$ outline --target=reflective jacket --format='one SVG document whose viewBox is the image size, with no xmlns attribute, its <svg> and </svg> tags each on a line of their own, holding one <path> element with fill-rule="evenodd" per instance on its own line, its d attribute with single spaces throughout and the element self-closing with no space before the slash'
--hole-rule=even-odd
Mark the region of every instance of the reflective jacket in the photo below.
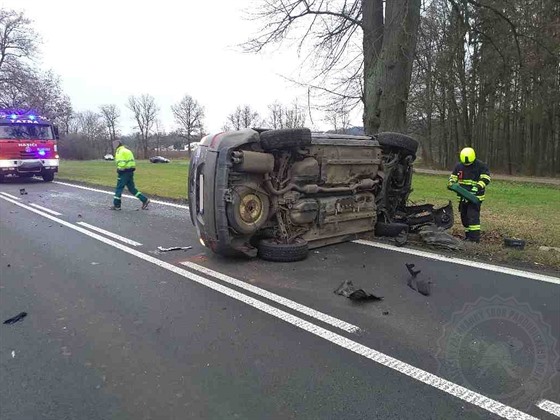
<svg viewBox="0 0 560 420">
<path fill-rule="evenodd" d="M 135 169 L 135 162 L 133 154 L 129 149 L 122 145 L 117 148 L 115 155 L 115 159 L 117 166 L 117 172 L 133 172 Z"/>
<path fill-rule="evenodd" d="M 459 183 L 459 185 L 471 192 L 475 193 L 481 201 L 485 199 L 485 192 L 486 186 L 490 183 L 491 179 L 489 170 L 487 164 L 477 159 L 471 165 L 465 165 L 461 163 L 457 164 L 449 178 L 449 183 Z"/>
</svg>

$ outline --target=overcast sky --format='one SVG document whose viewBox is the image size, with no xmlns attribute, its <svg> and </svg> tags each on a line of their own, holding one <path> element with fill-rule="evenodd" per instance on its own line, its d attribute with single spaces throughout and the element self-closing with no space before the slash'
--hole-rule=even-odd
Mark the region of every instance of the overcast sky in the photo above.
<svg viewBox="0 0 560 420">
<path fill-rule="evenodd" d="M 297 99 L 302 105 L 307 103 L 306 89 L 287 82 L 282 76 L 299 78 L 299 59 L 293 48 L 271 49 L 266 53 L 258 55 L 243 53 L 238 45 L 259 29 L 259 23 L 245 19 L 247 9 L 258 4 L 259 0 L 170 1 L 114 0 L 81 1 L 77 0 L 28 0 L 12 1 L 0 0 L 1 6 L 24 11 L 35 23 L 35 27 L 42 40 L 41 68 L 52 69 L 61 76 L 64 89 L 69 96 L 76 111 L 95 110 L 102 104 L 115 103 L 122 109 L 121 130 L 125 134 L 132 131 L 134 124 L 125 104 L 129 95 L 148 93 L 154 96 L 160 108 L 160 118 L 168 132 L 176 127 L 169 106 L 179 101 L 184 94 L 190 94 L 206 108 L 205 128 L 208 132 L 218 131 L 224 124 L 227 116 L 237 105 L 249 104 L 265 116 L 268 105 L 276 100 L 288 104 Z M 314 128 L 329 128 L 321 121 L 322 115 L 313 113 Z"/>
</svg>

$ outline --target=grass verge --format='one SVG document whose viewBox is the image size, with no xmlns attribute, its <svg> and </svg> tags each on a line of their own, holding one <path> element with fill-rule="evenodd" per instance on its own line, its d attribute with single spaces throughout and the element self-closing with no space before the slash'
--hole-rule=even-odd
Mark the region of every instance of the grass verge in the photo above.
<svg viewBox="0 0 560 420">
<path fill-rule="evenodd" d="M 136 161 L 137 168 L 135 172 L 135 183 L 138 190 L 148 195 L 186 201 L 187 181 L 189 162 L 185 160 L 179 160 L 166 164 L 153 164 L 146 160 Z M 62 160 L 57 178 L 114 188 L 116 184 L 117 175 L 115 162 L 98 160 L 86 161 L 74 161 Z"/>
<path fill-rule="evenodd" d="M 493 181 L 488 188 L 481 212 L 482 244 L 467 247 L 465 253 L 494 261 L 546 266 L 560 269 L 560 252 L 539 250 L 539 246 L 560 247 L 560 188 L 524 182 Z M 410 197 L 412 201 L 423 203 L 446 204 L 448 200 L 452 200 L 455 212 L 455 225 L 452 233 L 457 236 L 464 236 L 464 230 L 461 224 L 457 201 L 454 194 L 446 189 L 447 177 L 432 175 L 415 174 L 413 181 L 414 190 Z M 525 239 L 527 243 L 525 250 L 521 251 L 503 247 L 503 240 L 506 236 Z"/>
<path fill-rule="evenodd" d="M 483 232 L 483 240 L 482 244 L 467 247 L 465 253 L 471 256 L 493 261 L 534 267 L 543 266 L 560 270 L 560 253 L 553 251 L 541 251 L 538 246 L 560 247 L 560 187 L 521 182 L 493 181 L 488 188 L 485 201 L 482 207 L 481 220 Z M 174 161 L 168 164 L 152 164 L 147 161 L 137 161 L 135 180 L 139 190 L 149 195 L 180 200 L 186 199 L 188 161 Z M 448 200 L 452 200 L 455 210 L 455 225 L 452 233 L 457 236 L 464 236 L 463 229 L 460 222 L 455 195 L 446 189 L 447 176 L 435 175 L 415 174 L 413 182 L 414 191 L 411 195 L 411 200 L 417 203 L 432 203 L 438 205 L 446 204 Z M 73 181 L 110 187 L 114 187 L 116 182 L 115 162 L 101 161 L 62 161 L 58 178 Z M 503 237 L 515 237 L 525 239 L 528 244 L 523 252 L 503 247 Z"/>
</svg>

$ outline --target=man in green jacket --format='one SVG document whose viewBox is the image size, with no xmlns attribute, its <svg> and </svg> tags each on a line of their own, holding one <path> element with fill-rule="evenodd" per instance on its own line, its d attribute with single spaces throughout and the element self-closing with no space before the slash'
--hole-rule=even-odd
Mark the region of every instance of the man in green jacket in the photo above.
<svg viewBox="0 0 560 420">
<path fill-rule="evenodd" d="M 118 173 L 117 184 L 114 195 L 113 206 L 109 208 L 112 210 L 121 210 L 121 195 L 126 185 L 131 194 L 132 194 L 141 200 L 142 204 L 142 209 L 147 209 L 150 202 L 149 198 L 146 197 L 136 189 L 134 182 L 135 160 L 132 152 L 121 143 L 120 140 L 116 140 L 112 143 L 115 150 L 115 159 L 117 166 L 117 175 Z"/>
</svg>

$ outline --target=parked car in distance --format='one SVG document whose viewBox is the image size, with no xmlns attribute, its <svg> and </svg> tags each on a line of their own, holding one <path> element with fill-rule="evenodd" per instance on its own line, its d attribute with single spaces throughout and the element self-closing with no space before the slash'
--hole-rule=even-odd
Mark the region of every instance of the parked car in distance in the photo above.
<svg viewBox="0 0 560 420">
<path fill-rule="evenodd" d="M 155 156 L 153 157 L 152 157 L 148 160 L 152 163 L 169 163 L 170 161 L 170 160 L 164 157 L 160 156 Z"/>
<path fill-rule="evenodd" d="M 114 160 L 114 156 L 111 154 L 107 154 L 102 158 L 107 161 L 112 161 Z"/>
</svg>

